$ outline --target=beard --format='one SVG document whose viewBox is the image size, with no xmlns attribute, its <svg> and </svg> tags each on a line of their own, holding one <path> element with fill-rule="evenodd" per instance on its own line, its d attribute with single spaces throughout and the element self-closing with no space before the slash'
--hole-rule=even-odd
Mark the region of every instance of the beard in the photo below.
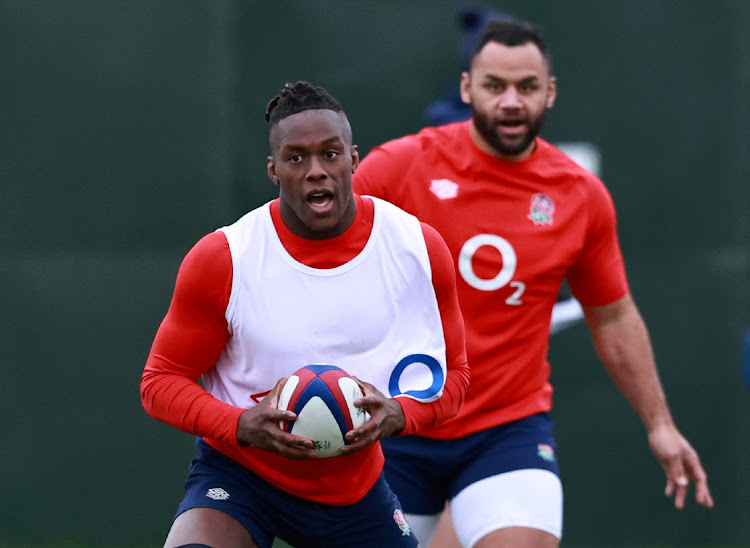
<svg viewBox="0 0 750 548">
<path fill-rule="evenodd" d="M 545 115 L 544 110 L 540 115 L 535 118 L 525 117 L 526 132 L 520 140 L 509 142 L 503 139 L 497 129 L 498 125 L 497 121 L 479 112 L 472 105 L 472 120 L 478 132 L 487 143 L 494 149 L 503 156 L 515 156 L 525 151 L 533 142 L 535 138 L 539 133 L 544 123 Z"/>
</svg>

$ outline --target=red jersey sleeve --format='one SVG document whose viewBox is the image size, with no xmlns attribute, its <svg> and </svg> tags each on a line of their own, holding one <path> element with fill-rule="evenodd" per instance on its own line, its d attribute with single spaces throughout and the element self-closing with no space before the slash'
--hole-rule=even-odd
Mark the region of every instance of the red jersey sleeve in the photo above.
<svg viewBox="0 0 750 548">
<path fill-rule="evenodd" d="M 567 278 L 573 294 L 585 306 L 600 306 L 609 304 L 623 297 L 629 292 L 624 263 L 617 232 L 616 213 L 614 203 L 604 184 L 597 179 L 590 186 L 586 210 L 588 217 L 588 226 L 582 253 L 568 271 Z"/>
<path fill-rule="evenodd" d="M 171 304 L 157 332 L 143 371 L 140 388 L 142 402 L 145 409 L 151 416 L 190 434 L 235 442 L 237 422 L 244 409 L 234 407 L 213 397 L 198 384 L 199 377 L 216 363 L 229 337 L 225 312 L 231 292 L 232 276 L 232 262 L 228 243 L 223 232 L 215 232 L 204 237 L 188 252 L 179 269 Z"/>
<path fill-rule="evenodd" d="M 435 229 L 425 223 L 421 223 L 431 263 L 433 284 L 441 316 L 446 347 L 447 375 L 443 395 L 435 401 L 426 404 L 406 397 L 397 397 L 406 417 L 406 425 L 401 435 L 413 434 L 426 427 L 432 427 L 455 416 L 461 408 L 469 387 L 470 375 L 466 352 L 464 324 L 457 297 L 455 273 L 452 256 L 443 239 Z"/>
</svg>

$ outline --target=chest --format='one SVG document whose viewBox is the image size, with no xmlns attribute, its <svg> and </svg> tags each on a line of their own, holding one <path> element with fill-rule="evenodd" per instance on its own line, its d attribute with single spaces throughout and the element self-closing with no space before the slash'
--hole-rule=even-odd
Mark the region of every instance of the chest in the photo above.
<svg viewBox="0 0 750 548">
<path fill-rule="evenodd" d="M 583 197 L 572 182 L 563 177 L 545 178 L 529 176 L 505 176 L 501 173 L 453 169 L 436 163 L 409 174 L 407 191 L 401 193 L 399 205 L 439 231 L 446 241 L 456 262 L 459 278 L 470 286 L 487 291 L 502 288 L 517 279 L 532 287 L 549 284 L 556 287 L 583 248 L 586 235 L 587 217 Z"/>
</svg>

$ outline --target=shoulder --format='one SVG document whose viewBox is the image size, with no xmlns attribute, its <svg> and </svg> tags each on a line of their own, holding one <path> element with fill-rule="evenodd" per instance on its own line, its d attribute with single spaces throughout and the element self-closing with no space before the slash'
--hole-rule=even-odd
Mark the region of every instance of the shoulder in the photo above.
<svg viewBox="0 0 750 548">
<path fill-rule="evenodd" d="M 586 169 L 576 162 L 567 154 L 559 148 L 551 143 L 541 138 L 537 137 L 536 144 L 537 142 L 537 162 L 552 170 L 556 170 L 566 172 L 573 176 L 587 179 L 591 178 L 596 179 L 596 175 L 592 172 Z"/>
<path fill-rule="evenodd" d="M 421 230 L 431 257 L 440 257 L 443 262 L 446 260 L 452 265 L 452 256 L 443 238 L 437 230 L 430 225 L 424 222 L 420 222 Z"/>
<path fill-rule="evenodd" d="M 226 236 L 220 229 L 202 237 L 190 250 L 185 257 L 183 264 L 187 264 L 191 266 L 202 264 L 228 257 L 230 253 L 229 246 Z"/>
<path fill-rule="evenodd" d="M 374 148 L 372 152 L 379 151 L 398 156 L 405 155 L 412 155 L 431 150 L 437 145 L 444 146 L 453 139 L 459 139 L 462 132 L 462 128 L 469 122 L 458 122 L 441 126 L 429 126 L 422 129 L 418 132 L 390 140 Z"/>
<path fill-rule="evenodd" d="M 271 217 L 271 206 L 272 202 L 268 202 L 250 211 L 231 224 L 221 227 L 216 231 L 223 234 L 228 242 L 228 248 L 235 259 L 240 258 L 244 253 L 251 251 L 265 239 L 265 234 L 269 233 L 273 228 L 273 223 Z"/>
<path fill-rule="evenodd" d="M 231 270 L 231 264 L 232 260 L 226 235 L 222 231 L 218 230 L 204 236 L 192 247 L 183 260 L 180 269 L 183 274 L 194 275 L 202 273 L 209 276 L 213 273 L 226 271 L 227 264 Z"/>
<path fill-rule="evenodd" d="M 597 201 L 611 199 L 609 192 L 605 184 L 596 174 L 577 163 L 567 154 L 555 146 L 541 138 L 537 138 L 538 149 L 537 162 L 537 167 L 552 177 L 563 177 L 572 184 L 572 188 L 581 193 L 588 199 Z"/>
<path fill-rule="evenodd" d="M 226 236 L 219 230 L 202 237 L 190 250 L 185 256 L 179 269 L 176 287 L 176 294 L 200 295 L 208 299 L 219 298 L 226 294 L 231 284 L 233 272 L 231 253 Z"/>
</svg>

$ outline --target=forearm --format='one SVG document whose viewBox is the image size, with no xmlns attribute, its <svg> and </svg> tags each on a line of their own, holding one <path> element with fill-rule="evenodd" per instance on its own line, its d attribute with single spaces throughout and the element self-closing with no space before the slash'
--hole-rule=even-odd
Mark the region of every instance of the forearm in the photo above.
<svg viewBox="0 0 750 548">
<path fill-rule="evenodd" d="M 141 380 L 141 397 L 144 408 L 149 415 L 182 431 L 197 436 L 203 436 L 230 442 L 236 441 L 237 422 L 243 410 L 220 401 L 207 392 L 194 380 L 165 370 L 156 366 L 157 360 L 151 359 L 147 365 Z"/>
<path fill-rule="evenodd" d="M 397 398 L 403 410 L 406 421 L 406 427 L 399 433 L 406 435 L 414 434 L 425 428 L 433 427 L 457 415 L 462 405 L 469 387 L 470 377 L 469 366 L 465 362 L 461 365 L 449 369 L 443 393 L 441 397 L 431 403 L 423 403 L 407 397 L 401 397 Z"/>
<path fill-rule="evenodd" d="M 639 416 L 649 433 L 657 426 L 667 424 L 672 425 L 673 421 L 659 377 L 647 328 L 631 297 L 626 296 L 615 304 L 586 310 L 586 316 L 592 335 L 595 348 L 602 363 L 615 384 Z"/>
</svg>

